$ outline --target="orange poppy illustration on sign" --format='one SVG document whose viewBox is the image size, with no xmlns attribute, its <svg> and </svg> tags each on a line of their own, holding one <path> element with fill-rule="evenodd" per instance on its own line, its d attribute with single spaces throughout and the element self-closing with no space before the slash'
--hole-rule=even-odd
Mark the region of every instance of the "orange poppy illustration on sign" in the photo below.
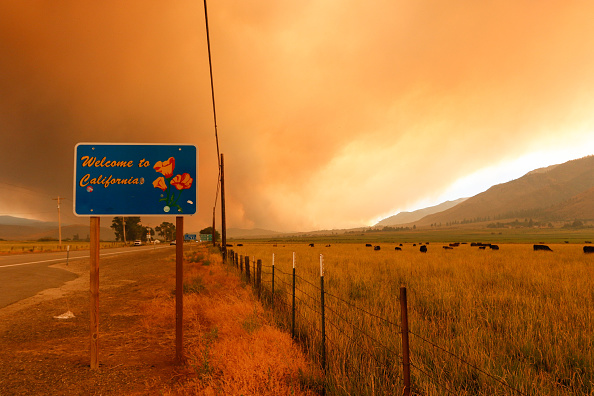
<svg viewBox="0 0 594 396">
<path fill-rule="evenodd" d="M 163 174 L 166 178 L 171 178 L 172 174 L 173 176 L 173 171 L 175 167 L 175 161 L 174 157 L 170 157 L 167 161 L 159 161 L 154 165 L 154 169 L 158 172 Z"/>
<path fill-rule="evenodd" d="M 155 188 L 159 188 L 163 191 L 164 191 L 168 188 L 165 181 L 164 177 L 159 177 L 159 178 L 154 181 L 153 180 L 153 185 Z"/>
<path fill-rule="evenodd" d="M 187 173 L 183 173 L 185 174 L 175 176 L 171 181 L 171 185 L 175 186 L 178 190 L 187 189 L 191 187 L 193 180 L 189 174 Z"/>
<path fill-rule="evenodd" d="M 176 208 L 178 213 L 184 213 L 178 202 L 184 190 L 189 189 L 193 183 L 192 177 L 187 173 L 179 174 L 173 177 L 173 172 L 175 168 L 175 157 L 171 157 L 166 161 L 158 161 L 154 166 L 155 171 L 163 175 L 153 181 L 153 186 L 162 190 L 163 192 L 159 201 L 166 202 L 163 211 L 167 213 Z M 171 187 L 172 186 L 179 191 L 176 195 L 175 191 Z M 167 194 L 165 197 L 165 191 Z"/>
</svg>

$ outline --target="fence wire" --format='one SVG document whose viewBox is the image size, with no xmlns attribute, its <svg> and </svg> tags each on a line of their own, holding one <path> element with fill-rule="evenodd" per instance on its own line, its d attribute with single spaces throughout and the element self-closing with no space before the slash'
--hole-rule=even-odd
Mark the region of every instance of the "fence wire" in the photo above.
<svg viewBox="0 0 594 396">
<path fill-rule="evenodd" d="M 382 343 L 362 329 L 356 326 L 335 308 L 326 303 L 324 309 L 338 318 L 338 322 L 349 325 L 353 334 L 357 333 L 361 336 L 360 340 L 370 340 L 373 350 L 357 341 L 353 336 L 348 335 L 345 329 L 326 317 L 324 322 L 328 324 L 339 334 L 358 347 L 361 352 L 370 357 L 381 367 L 383 363 L 378 360 L 375 352 L 380 349 L 394 356 L 398 359 L 402 359 L 402 355 Z M 423 342 L 451 356 L 463 364 L 492 379 L 505 387 L 510 391 L 523 396 L 528 396 L 523 392 L 514 388 L 505 382 L 450 351 L 409 330 L 408 333 Z M 401 325 L 375 314 L 331 293 L 324 291 L 324 295 L 334 298 L 338 302 L 346 305 L 353 310 L 376 319 L 385 324 L 399 329 L 402 334 Z M 438 388 L 443 390 L 450 394 L 457 394 L 434 375 L 422 368 L 420 363 L 411 361 L 410 366 L 420 373 Z M 277 284 L 287 286 L 275 288 L 275 293 L 281 293 L 289 299 L 293 297 L 292 292 L 285 289 L 292 290 L 294 284 L 285 281 L 281 275 L 292 277 L 294 273 L 288 273 L 275 266 L 273 271 L 280 274 L 276 280 Z M 335 346 L 330 353 L 338 352 L 347 359 L 353 357 L 346 354 L 328 332 L 324 337 L 328 343 Z M 305 307 L 321 317 L 321 308 L 316 309 L 299 296 L 295 295 L 296 307 Z M 296 309 L 295 314 L 309 324 L 308 328 L 313 330 L 319 336 L 322 332 L 301 310 Z M 295 287 L 295 293 L 300 293 L 321 306 L 321 299 L 313 296 L 301 288 Z M 295 274 L 295 282 L 300 281 L 320 292 L 323 290 L 313 283 L 299 275 Z M 279 302 L 289 309 L 292 309 L 292 303 L 282 298 L 274 299 L 275 303 Z M 273 272 L 261 271 L 260 274 L 273 275 Z M 273 282 L 272 279 L 259 282 L 268 284 Z M 395 372 L 397 379 L 402 380 L 400 373 Z M 272 266 L 262 264 L 262 267 L 272 268 Z"/>
</svg>

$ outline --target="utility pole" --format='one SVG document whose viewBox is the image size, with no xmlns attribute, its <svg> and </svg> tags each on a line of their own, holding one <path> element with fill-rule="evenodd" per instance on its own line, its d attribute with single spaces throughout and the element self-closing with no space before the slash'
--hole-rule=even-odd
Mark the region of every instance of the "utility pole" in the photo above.
<svg viewBox="0 0 594 396">
<path fill-rule="evenodd" d="M 53 200 L 57 200 L 58 218 L 59 236 L 59 246 L 63 245 L 62 244 L 61 222 L 61 214 L 60 203 L 62 198 L 59 195 L 58 197 L 53 199 Z"/>
<path fill-rule="evenodd" d="M 222 248 L 223 260 L 226 260 L 227 256 L 226 239 L 226 223 L 225 202 L 225 198 L 224 175 L 224 161 L 223 154 L 220 154 L 221 168 L 221 180 L 220 178 L 221 186 L 221 210 L 222 232 L 222 239 L 221 244 Z"/>
<path fill-rule="evenodd" d="M 123 237 L 124 245 L 126 245 L 126 241 L 125 224 L 125 217 L 122 217 L 123 233 Z"/>
</svg>

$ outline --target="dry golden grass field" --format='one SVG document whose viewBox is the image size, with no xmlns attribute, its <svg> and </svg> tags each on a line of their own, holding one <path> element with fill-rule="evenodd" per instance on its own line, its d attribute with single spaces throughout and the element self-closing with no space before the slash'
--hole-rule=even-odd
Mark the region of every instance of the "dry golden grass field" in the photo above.
<svg viewBox="0 0 594 396">
<path fill-rule="evenodd" d="M 32 253 L 66 251 L 68 246 L 70 246 L 70 250 L 88 250 L 90 242 L 78 241 L 63 241 L 61 246 L 57 241 L 0 241 L 0 255 L 13 254 Z M 101 242 L 101 249 L 115 247 L 123 247 L 123 242 Z"/>
<path fill-rule="evenodd" d="M 275 258 L 275 283 L 274 306 L 280 323 L 291 331 L 290 309 L 292 298 L 292 253 L 296 254 L 296 333 L 315 359 L 320 357 L 320 253 L 325 263 L 325 307 L 327 342 L 327 387 L 329 394 L 402 394 L 402 382 L 399 290 L 402 284 L 407 287 L 413 395 L 594 395 L 594 255 L 584 254 L 580 244 L 551 244 L 552 252 L 534 251 L 531 244 L 499 244 L 499 250 L 481 249 L 465 244 L 446 250 L 443 243 L 430 242 L 427 254 L 411 243 L 404 243 L 401 251 L 394 250 L 399 244 L 381 243 L 379 252 L 361 243 L 316 244 L 312 248 L 306 243 L 246 243 L 232 248 L 237 255 L 263 260 L 262 283 L 270 307 L 271 265 L 273 253 Z"/>
</svg>

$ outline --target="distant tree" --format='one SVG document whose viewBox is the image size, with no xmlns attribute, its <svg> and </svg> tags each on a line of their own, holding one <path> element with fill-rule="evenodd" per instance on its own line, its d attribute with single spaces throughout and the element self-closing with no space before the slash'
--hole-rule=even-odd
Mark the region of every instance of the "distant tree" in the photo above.
<svg viewBox="0 0 594 396">
<path fill-rule="evenodd" d="M 141 220 L 140 217 L 125 217 L 125 241 L 131 241 L 139 239 L 146 241 L 146 228 L 140 224 Z M 114 217 L 112 221 L 112 225 L 110 226 L 114 231 L 116 237 L 116 241 L 124 241 L 124 237 L 122 217 Z"/>
<path fill-rule="evenodd" d="M 160 225 L 155 227 L 155 231 L 163 238 L 166 240 L 173 240 L 175 237 L 176 229 L 175 225 L 169 222 L 164 222 Z"/>
<path fill-rule="evenodd" d="M 211 234 L 212 236 L 212 226 L 205 228 L 199 231 L 201 232 L 198 233 L 203 234 Z M 220 242 L 220 234 L 219 232 L 215 230 L 215 234 L 216 240 L 219 240 Z"/>
</svg>

